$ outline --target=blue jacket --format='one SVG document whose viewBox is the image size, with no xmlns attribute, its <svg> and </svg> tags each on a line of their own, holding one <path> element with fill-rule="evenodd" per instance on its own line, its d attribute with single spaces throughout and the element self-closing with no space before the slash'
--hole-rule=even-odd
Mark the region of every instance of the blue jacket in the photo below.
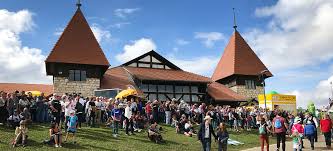
<svg viewBox="0 0 333 151">
<path fill-rule="evenodd" d="M 316 130 L 315 126 L 313 125 L 305 125 L 304 128 L 304 134 L 307 135 L 314 135 Z"/>
</svg>

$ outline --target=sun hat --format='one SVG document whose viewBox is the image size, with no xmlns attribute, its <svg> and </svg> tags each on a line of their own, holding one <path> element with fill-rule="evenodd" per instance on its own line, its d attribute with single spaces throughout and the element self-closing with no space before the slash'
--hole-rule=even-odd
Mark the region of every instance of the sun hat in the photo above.
<svg viewBox="0 0 333 151">
<path fill-rule="evenodd" d="M 204 120 L 210 120 L 213 119 L 209 116 L 205 116 Z"/>
<path fill-rule="evenodd" d="M 76 111 L 72 110 L 71 109 L 70 114 L 75 114 L 75 112 Z"/>
<path fill-rule="evenodd" d="M 294 118 L 296 119 L 294 119 L 296 123 L 300 123 L 301 122 L 301 118 L 297 117 Z"/>
</svg>

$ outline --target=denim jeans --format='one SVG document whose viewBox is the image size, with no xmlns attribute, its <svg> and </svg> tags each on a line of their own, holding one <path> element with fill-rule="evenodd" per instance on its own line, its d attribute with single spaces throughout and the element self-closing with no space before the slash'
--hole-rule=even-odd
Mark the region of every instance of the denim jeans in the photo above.
<svg viewBox="0 0 333 151">
<path fill-rule="evenodd" d="M 202 146 L 202 148 L 203 146 L 202 151 L 210 151 L 211 149 L 211 140 L 208 138 L 203 139 L 205 140 L 201 140 Z"/>
<path fill-rule="evenodd" d="M 118 133 L 119 127 L 119 121 L 114 121 L 113 124 L 113 134 L 120 134 Z"/>
</svg>

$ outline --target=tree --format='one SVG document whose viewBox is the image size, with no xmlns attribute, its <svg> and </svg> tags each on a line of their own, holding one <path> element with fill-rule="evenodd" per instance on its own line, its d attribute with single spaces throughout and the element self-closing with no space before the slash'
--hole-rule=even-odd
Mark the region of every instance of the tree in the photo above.
<svg viewBox="0 0 333 151">
<path fill-rule="evenodd" d="M 314 117 L 315 115 L 315 106 L 313 102 L 311 101 L 310 101 L 307 107 L 308 112 L 312 114 Z"/>
</svg>

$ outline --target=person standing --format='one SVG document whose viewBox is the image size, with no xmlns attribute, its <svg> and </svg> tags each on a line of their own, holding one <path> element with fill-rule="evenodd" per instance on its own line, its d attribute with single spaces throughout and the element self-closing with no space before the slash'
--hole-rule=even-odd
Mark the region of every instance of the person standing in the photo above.
<svg viewBox="0 0 333 151">
<path fill-rule="evenodd" d="M 96 113 L 95 113 L 96 115 L 95 119 L 96 117 L 96 123 L 98 126 L 101 122 L 101 114 L 102 102 L 101 101 L 102 97 L 96 97 L 96 103 L 95 101 L 96 109 Z"/>
<path fill-rule="evenodd" d="M 304 133 L 306 137 L 307 137 L 310 142 L 311 146 L 311 149 L 314 150 L 314 143 L 316 128 L 310 120 L 309 119 L 304 127 Z"/>
<path fill-rule="evenodd" d="M 7 112 L 6 107 L 6 94 L 5 92 L 1 92 L 0 95 L 0 123 L 4 124 L 6 121 Z"/>
<path fill-rule="evenodd" d="M 226 128 L 227 128 L 225 124 L 224 123 L 220 123 L 219 128 L 217 133 L 218 139 L 218 151 L 227 151 L 227 144 L 229 137 L 229 133 L 228 133 Z"/>
<path fill-rule="evenodd" d="M 198 140 L 200 140 L 202 144 L 203 150 L 204 151 L 210 151 L 211 149 L 211 135 L 213 135 L 215 139 L 216 140 L 217 140 L 217 136 L 216 136 L 212 126 L 211 123 L 211 119 L 213 119 L 209 116 L 205 116 L 204 121 L 204 122 L 200 124 L 200 126 L 199 131 L 197 137 L 198 135 Z"/>
<path fill-rule="evenodd" d="M 330 118 L 329 114 L 327 114 L 323 117 L 325 118 L 320 121 L 320 125 L 321 131 L 324 135 L 327 149 L 330 149 L 331 147 L 331 138 L 332 134 L 331 132 L 332 126 L 332 122 Z"/>
<path fill-rule="evenodd" d="M 269 151 L 269 133 L 267 132 L 271 132 L 267 123 L 265 119 L 266 118 L 262 118 L 261 122 L 260 120 L 261 123 L 259 129 L 259 137 L 261 145 L 261 151 L 264 151 L 264 146 L 266 141 L 266 151 Z"/>
<path fill-rule="evenodd" d="M 125 109 L 125 115 L 124 113 L 126 124 L 126 135 L 129 135 L 129 126 L 131 130 L 131 134 L 134 134 L 133 131 L 134 133 L 133 124 L 132 112 L 131 105 L 131 101 L 129 101 L 128 100 L 127 105 Z"/>
<path fill-rule="evenodd" d="M 54 119 L 53 120 L 59 125 L 60 125 L 61 109 L 62 109 L 60 100 L 60 96 L 55 94 L 54 97 L 54 98 L 51 102 L 50 106 L 52 113 Z"/>
<path fill-rule="evenodd" d="M 117 137 L 119 135 L 118 128 L 119 130 L 119 125 L 121 120 L 122 114 L 121 109 L 119 109 L 118 104 L 114 104 L 114 108 L 112 110 L 111 114 L 113 121 L 113 137 Z"/>
<path fill-rule="evenodd" d="M 273 127 L 273 132 L 276 134 L 277 138 L 277 151 L 281 150 L 280 149 L 280 143 L 282 143 L 282 150 L 285 151 L 286 132 L 287 131 L 286 129 L 288 126 L 286 122 L 285 118 L 282 117 L 282 113 L 280 112 L 278 112 L 278 113 L 275 118 L 274 118 L 272 123 Z"/>
<path fill-rule="evenodd" d="M 170 101 L 167 101 L 165 104 L 165 111 L 166 121 L 165 121 L 167 125 L 170 125 L 171 123 L 171 112 L 170 105 Z"/>
</svg>

